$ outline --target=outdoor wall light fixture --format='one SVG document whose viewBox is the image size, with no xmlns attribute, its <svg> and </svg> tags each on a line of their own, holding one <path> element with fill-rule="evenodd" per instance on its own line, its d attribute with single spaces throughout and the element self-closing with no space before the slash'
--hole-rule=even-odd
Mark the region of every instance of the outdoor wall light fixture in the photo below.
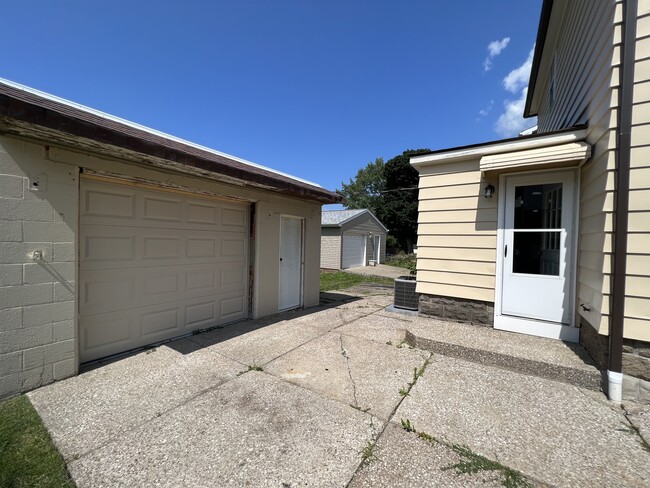
<svg viewBox="0 0 650 488">
<path fill-rule="evenodd" d="M 489 185 L 485 187 L 484 194 L 485 198 L 492 198 L 495 191 L 495 187 L 491 184 L 487 184 Z"/>
</svg>

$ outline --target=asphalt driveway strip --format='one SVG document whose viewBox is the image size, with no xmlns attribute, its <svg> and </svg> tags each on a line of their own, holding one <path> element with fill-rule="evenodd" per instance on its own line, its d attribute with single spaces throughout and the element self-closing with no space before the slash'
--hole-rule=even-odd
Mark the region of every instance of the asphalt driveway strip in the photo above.
<svg viewBox="0 0 650 488">
<path fill-rule="evenodd" d="M 33 391 L 29 396 L 66 461 L 71 475 L 79 487 L 123 486 L 316 487 L 499 486 L 512 481 L 520 486 L 591 486 L 596 478 L 599 486 L 650 486 L 650 457 L 628 419 L 647 420 L 650 408 L 636 404 L 630 412 L 609 403 L 601 393 L 412 348 L 400 342 L 410 322 L 401 315 L 384 311 L 392 300 L 385 290 L 362 289 L 365 297 L 347 293 L 327 294 L 323 306 L 229 326 L 176 341 L 105 364 L 74 377 Z"/>
</svg>

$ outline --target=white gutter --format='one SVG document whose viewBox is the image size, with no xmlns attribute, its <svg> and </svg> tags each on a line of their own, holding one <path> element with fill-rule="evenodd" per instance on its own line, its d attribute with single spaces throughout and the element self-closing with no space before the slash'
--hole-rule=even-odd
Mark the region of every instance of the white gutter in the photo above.
<svg viewBox="0 0 650 488">
<path fill-rule="evenodd" d="M 91 114 L 106 119 L 176 142 L 217 155 L 263 170 L 320 188 L 323 188 L 319 184 L 279 171 L 270 168 L 238 157 L 209 148 L 142 125 L 109 114 L 36 89 L 5 79 L 0 77 L 0 83 L 4 84 L 13 88 L 33 94 L 38 96 Z"/>
</svg>

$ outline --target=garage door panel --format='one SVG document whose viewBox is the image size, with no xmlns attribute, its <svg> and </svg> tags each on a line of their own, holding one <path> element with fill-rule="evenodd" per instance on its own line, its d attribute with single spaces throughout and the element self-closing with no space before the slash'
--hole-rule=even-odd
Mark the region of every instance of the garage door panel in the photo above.
<svg viewBox="0 0 650 488">
<path fill-rule="evenodd" d="M 117 187 L 113 188 L 109 188 L 105 185 L 94 185 L 85 185 L 85 191 L 82 190 L 82 196 L 81 200 L 82 206 L 82 224 L 84 219 L 98 220 L 98 218 L 102 218 L 109 222 L 115 220 L 125 219 L 132 220 L 136 218 L 136 195 L 130 190 Z"/>
<path fill-rule="evenodd" d="M 148 342 L 153 342 L 162 333 L 166 337 L 169 331 L 180 331 L 183 327 L 183 322 L 179 315 L 179 307 L 172 307 L 161 310 L 157 310 L 147 313 L 141 315 L 141 337 Z"/>
<path fill-rule="evenodd" d="M 227 295 L 221 298 L 219 302 L 219 321 L 224 323 L 242 319 L 245 318 L 246 313 L 244 297 L 237 293 L 231 293 L 230 296 Z"/>
<path fill-rule="evenodd" d="M 200 199 L 133 188 L 125 188 L 94 182 L 82 183 L 83 207 L 80 246 L 80 296 L 81 360 L 87 361 L 178 336 L 192 331 L 246 318 L 248 307 L 247 299 L 248 206 Z"/>
<path fill-rule="evenodd" d="M 217 300 L 213 295 L 209 297 L 199 297 L 188 300 L 170 301 L 164 304 L 156 304 L 133 309 L 119 310 L 93 315 L 84 315 L 80 317 L 81 344 L 81 361 L 85 362 L 186 334 L 198 329 L 208 328 L 245 319 L 247 314 L 247 301 L 239 293 L 220 294 Z"/>
<path fill-rule="evenodd" d="M 80 290 L 80 313 L 89 315 L 156 304 L 164 304 L 171 300 L 184 300 L 202 297 L 209 297 L 214 300 L 214 295 L 235 292 L 245 295 L 246 273 L 245 263 L 228 263 L 207 271 L 204 266 L 194 266 L 188 269 L 184 266 L 170 266 L 166 267 L 89 270 L 84 273 L 84 283 Z"/>
<path fill-rule="evenodd" d="M 216 305 L 213 299 L 202 303 L 198 303 L 186 306 L 186 316 L 187 328 L 191 329 L 202 328 L 206 328 L 214 325 L 217 321 Z"/>
<path fill-rule="evenodd" d="M 227 264 L 224 264 L 220 270 L 220 291 L 236 291 L 241 290 L 245 287 L 247 273 L 246 272 L 246 267 L 241 263 L 231 263 Z"/>
<path fill-rule="evenodd" d="M 142 219 L 146 221 L 149 220 L 170 222 L 183 223 L 183 201 L 179 199 L 175 199 L 158 197 L 144 196 L 143 199 L 143 212 Z"/>
<path fill-rule="evenodd" d="M 347 268 L 357 266 L 362 266 L 364 263 L 364 257 L 365 243 L 363 235 L 343 235 L 342 256 L 342 267 Z"/>
<path fill-rule="evenodd" d="M 199 291 L 201 290 L 210 292 L 214 290 L 219 280 L 219 270 L 210 269 L 206 270 L 203 266 L 198 267 L 194 267 L 190 269 L 186 269 L 186 287 L 188 292 Z"/>
<path fill-rule="evenodd" d="M 228 263 L 234 261 L 245 261 L 248 247 L 248 238 L 244 235 L 231 232 L 224 232 L 166 229 L 148 229 L 106 226 L 86 225 L 84 229 L 84 235 L 80 243 L 80 269 L 84 270 L 110 268 L 142 267 L 145 259 L 145 266 L 162 266 L 179 263 L 186 265 L 220 263 Z M 186 235 L 180 237 L 173 233 L 182 233 Z"/>
<path fill-rule="evenodd" d="M 199 237 L 187 238 L 186 245 L 186 257 L 193 258 L 201 258 L 206 257 L 213 258 L 217 256 L 218 240 L 206 236 L 205 238 Z"/>
<path fill-rule="evenodd" d="M 247 215 L 244 209 L 240 207 L 224 206 L 221 208 L 221 219 L 219 225 L 220 230 L 240 232 L 245 230 L 247 219 Z"/>
</svg>

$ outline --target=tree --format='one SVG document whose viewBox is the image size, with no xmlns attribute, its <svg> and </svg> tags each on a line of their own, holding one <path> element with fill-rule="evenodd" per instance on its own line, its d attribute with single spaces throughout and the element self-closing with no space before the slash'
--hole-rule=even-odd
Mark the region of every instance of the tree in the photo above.
<svg viewBox="0 0 650 488">
<path fill-rule="evenodd" d="M 409 164 L 410 156 L 429 152 L 429 149 L 420 149 L 416 150 L 408 150 L 386 162 L 383 173 L 385 181 L 385 186 L 381 196 L 381 203 L 378 209 L 377 216 L 397 240 L 401 249 L 411 253 L 417 240 L 418 192 L 419 173 Z"/>
<path fill-rule="evenodd" d="M 409 163 L 410 156 L 430 152 L 429 148 L 406 151 L 385 163 L 381 157 L 377 159 L 358 171 L 356 177 L 347 184 L 342 183 L 342 189 L 336 191 L 345 198 L 345 208 L 354 209 L 368 208 L 388 228 L 389 234 L 395 238 L 400 249 L 411 253 L 417 238 L 418 197 L 418 190 L 419 174 Z"/>
<path fill-rule="evenodd" d="M 368 209 L 376 215 L 381 205 L 382 193 L 385 187 L 384 168 L 385 164 L 383 158 L 377 158 L 374 162 L 370 162 L 366 167 L 359 170 L 355 178 L 350 180 L 349 184 L 342 183 L 342 188 L 336 191 L 345 198 L 345 206 L 349 209 Z"/>
</svg>

